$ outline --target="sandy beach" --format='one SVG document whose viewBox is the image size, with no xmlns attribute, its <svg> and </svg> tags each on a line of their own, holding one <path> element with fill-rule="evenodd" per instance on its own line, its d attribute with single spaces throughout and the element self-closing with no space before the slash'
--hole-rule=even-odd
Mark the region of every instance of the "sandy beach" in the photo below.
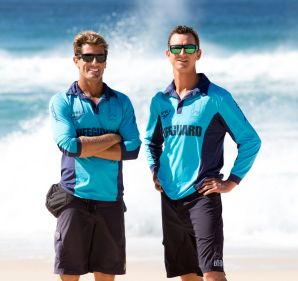
<svg viewBox="0 0 298 281">
<path fill-rule="evenodd" d="M 259 281 L 271 281 L 296 280 L 298 275 L 298 257 L 286 257 L 266 259 L 262 258 L 242 258 L 240 260 L 230 256 L 227 260 L 227 277 L 229 281 L 246 281 L 250 280 Z M 53 281 L 58 279 L 52 272 L 52 262 L 48 260 L 37 259 L 35 260 L 13 260 L 9 261 L 5 260 L 0 260 L 0 266 L 1 280 L 6 281 L 41 281 Z M 161 280 L 159 281 L 171 280 L 175 281 L 181 279 L 177 278 L 167 279 L 165 276 L 163 264 L 160 260 L 148 260 L 136 261 L 127 261 L 127 274 L 123 276 L 118 276 L 116 280 L 123 281 L 134 281 L 140 280 L 144 281 Z M 81 277 L 80 280 L 87 281 L 93 280 L 93 276 L 89 274 Z M 232 264 L 239 265 L 239 268 L 229 269 L 229 263 L 233 268 Z M 243 267 L 243 264 L 247 264 L 247 268 Z M 268 264 L 268 268 L 266 268 L 265 264 Z"/>
</svg>

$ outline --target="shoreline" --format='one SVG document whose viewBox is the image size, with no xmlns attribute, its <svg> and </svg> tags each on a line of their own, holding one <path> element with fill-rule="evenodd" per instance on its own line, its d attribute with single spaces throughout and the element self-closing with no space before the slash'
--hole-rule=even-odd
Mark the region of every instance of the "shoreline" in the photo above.
<svg viewBox="0 0 298 281">
<path fill-rule="evenodd" d="M 261 281 L 272 280 L 270 281 L 291 280 L 296 280 L 298 273 L 298 256 L 286 256 L 282 255 L 279 257 L 246 257 L 228 256 L 225 260 L 226 265 L 225 267 L 228 281 L 248 281 L 250 280 Z M 37 281 L 41 280 L 46 281 L 52 281 L 57 280 L 57 276 L 53 274 L 53 261 L 47 258 L 40 259 L 35 259 L 0 260 L 1 280 L 10 281 Z M 160 259 L 149 259 L 137 260 L 127 260 L 127 274 L 121 276 L 117 276 L 115 280 L 124 281 L 148 281 L 154 280 L 163 281 L 170 280 L 177 281 L 181 278 L 166 278 L 163 261 Z M 92 274 L 85 274 L 79 280 L 88 281 L 94 280 Z"/>
</svg>

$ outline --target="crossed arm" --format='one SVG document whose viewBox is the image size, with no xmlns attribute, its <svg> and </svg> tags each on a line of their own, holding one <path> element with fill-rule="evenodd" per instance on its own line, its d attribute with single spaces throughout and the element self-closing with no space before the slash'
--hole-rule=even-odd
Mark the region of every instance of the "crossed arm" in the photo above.
<svg viewBox="0 0 298 281">
<path fill-rule="evenodd" d="M 128 98 L 121 100 L 123 107 L 123 115 L 117 133 L 110 133 L 98 136 L 79 136 L 73 121 L 71 106 L 67 96 L 63 95 L 55 95 L 50 102 L 50 115 L 52 123 L 52 127 L 54 138 L 59 148 L 65 156 L 82 158 L 95 157 L 102 158 L 108 160 L 113 160 L 117 161 L 124 160 L 136 159 L 138 155 L 141 142 L 139 138 L 139 134 L 135 120 L 133 107 Z"/>
<path fill-rule="evenodd" d="M 114 160 L 118 161 L 121 160 L 121 148 L 120 144 L 122 140 L 121 136 L 117 134 L 104 134 L 106 135 L 99 136 L 95 136 L 91 137 L 81 136 L 79 137 L 81 144 L 81 153 L 79 157 L 83 158 L 90 157 L 97 157 L 109 160 Z"/>
</svg>

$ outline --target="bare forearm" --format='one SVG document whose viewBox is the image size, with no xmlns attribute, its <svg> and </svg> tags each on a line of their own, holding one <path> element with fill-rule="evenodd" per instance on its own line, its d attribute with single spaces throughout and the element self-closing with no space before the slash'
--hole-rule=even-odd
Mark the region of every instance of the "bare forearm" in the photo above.
<svg viewBox="0 0 298 281">
<path fill-rule="evenodd" d="M 119 144 L 121 141 L 121 136 L 116 134 L 104 134 L 106 135 L 89 137 L 83 136 L 79 137 L 80 141 L 81 141 L 82 147 L 80 157 L 90 157 L 94 156 L 99 157 L 98 154 L 103 152 L 114 146 L 115 144 Z"/>
<path fill-rule="evenodd" d="M 225 182 L 224 180 L 225 187 L 228 192 L 235 188 L 238 184 L 235 182 L 230 180 L 226 180 Z"/>
<path fill-rule="evenodd" d="M 121 159 L 121 147 L 119 143 L 116 144 L 103 151 L 99 152 L 92 156 L 94 156 L 100 158 L 106 159 L 107 160 L 111 160 L 120 161 Z"/>
</svg>

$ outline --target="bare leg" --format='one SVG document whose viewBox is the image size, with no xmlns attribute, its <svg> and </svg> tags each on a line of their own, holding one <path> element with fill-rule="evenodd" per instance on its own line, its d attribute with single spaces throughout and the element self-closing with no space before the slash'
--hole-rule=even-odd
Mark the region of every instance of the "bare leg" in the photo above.
<svg viewBox="0 0 298 281">
<path fill-rule="evenodd" d="M 225 273 L 223 272 L 206 272 L 208 273 L 204 273 L 204 280 L 207 281 L 227 281 L 227 279 L 225 277 Z"/>
<path fill-rule="evenodd" d="M 65 281 L 78 281 L 80 277 L 80 275 L 60 275 L 60 280 Z"/>
<path fill-rule="evenodd" d="M 115 277 L 115 275 L 106 274 L 99 272 L 94 272 L 95 281 L 114 281 Z"/>
<path fill-rule="evenodd" d="M 189 273 L 191 274 L 188 274 L 180 276 L 182 281 L 203 281 L 203 278 L 194 273 Z"/>
</svg>

